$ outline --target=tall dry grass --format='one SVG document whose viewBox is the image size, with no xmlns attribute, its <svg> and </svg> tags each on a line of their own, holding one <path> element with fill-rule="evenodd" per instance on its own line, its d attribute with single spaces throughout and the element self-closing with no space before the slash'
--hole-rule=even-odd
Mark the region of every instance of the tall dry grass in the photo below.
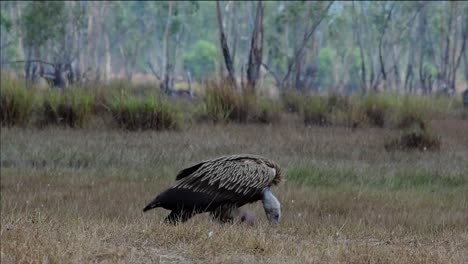
<svg viewBox="0 0 468 264">
<path fill-rule="evenodd" d="M 282 107 L 281 102 L 265 98 L 261 98 L 255 93 L 250 90 L 238 91 L 230 85 L 228 81 L 224 80 L 219 81 L 215 80 L 206 81 L 206 88 L 204 100 L 205 106 L 205 110 L 202 114 L 202 119 L 206 119 L 217 122 L 257 123 L 276 123 L 280 121 Z"/>
<path fill-rule="evenodd" d="M 33 87 L 27 88 L 19 81 L 7 79 L 2 81 L 2 91 L 0 99 L 0 118 L 3 126 L 39 124 L 41 126 L 47 124 L 66 125 L 72 127 L 92 126 L 90 120 L 115 118 L 116 122 L 105 122 L 104 126 L 117 127 L 129 130 L 148 129 L 158 130 L 184 126 L 184 122 L 211 120 L 215 123 L 260 123 L 273 124 L 283 122 L 282 117 L 290 113 L 299 114 L 306 125 L 319 125 L 347 126 L 355 128 L 368 127 L 388 127 L 402 129 L 410 128 L 415 122 L 424 127 L 430 120 L 436 118 L 464 118 L 460 98 L 452 98 L 429 96 L 401 95 L 387 92 L 379 93 L 358 94 L 348 97 L 334 93 L 326 95 L 308 95 L 288 90 L 278 99 L 265 98 L 248 90 L 240 92 L 231 87 L 227 81 L 210 80 L 205 83 L 205 92 L 202 97 L 194 100 L 168 98 L 159 92 L 159 88 L 151 84 L 136 85 L 123 81 L 113 81 L 107 84 L 99 84 L 82 87 L 72 87 L 63 91 L 38 91 Z M 171 107 L 174 105 L 181 105 L 184 107 Z"/>
</svg>

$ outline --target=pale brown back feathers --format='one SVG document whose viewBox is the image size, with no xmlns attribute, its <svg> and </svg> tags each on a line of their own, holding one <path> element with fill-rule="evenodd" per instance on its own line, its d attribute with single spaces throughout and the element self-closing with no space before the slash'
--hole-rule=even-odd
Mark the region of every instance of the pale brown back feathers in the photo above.
<svg viewBox="0 0 468 264">
<path fill-rule="evenodd" d="M 177 183 L 171 188 L 178 189 L 189 189 L 195 192 L 200 192 L 232 200 L 234 202 L 244 196 L 245 198 L 252 197 L 261 193 L 264 188 L 281 183 L 281 172 L 279 166 L 272 161 L 263 157 L 254 155 L 245 154 L 239 155 L 226 156 L 204 161 L 181 171 L 176 177 Z"/>
</svg>

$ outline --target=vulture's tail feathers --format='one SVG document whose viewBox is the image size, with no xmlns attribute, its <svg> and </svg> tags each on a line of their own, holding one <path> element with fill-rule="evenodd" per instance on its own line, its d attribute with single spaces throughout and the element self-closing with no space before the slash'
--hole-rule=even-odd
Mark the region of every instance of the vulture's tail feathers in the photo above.
<svg viewBox="0 0 468 264">
<path fill-rule="evenodd" d="M 160 205 L 159 201 L 156 199 L 154 200 L 146 206 L 143 210 L 143 212 L 145 212 L 152 209 L 159 207 Z"/>
</svg>

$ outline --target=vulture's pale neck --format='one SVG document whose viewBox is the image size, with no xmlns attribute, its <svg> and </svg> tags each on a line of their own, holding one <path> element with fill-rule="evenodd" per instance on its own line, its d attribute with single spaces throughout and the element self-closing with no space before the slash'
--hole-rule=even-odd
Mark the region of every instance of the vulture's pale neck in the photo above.
<svg viewBox="0 0 468 264">
<path fill-rule="evenodd" d="M 270 189 L 268 187 L 263 190 L 263 198 L 262 200 L 264 209 L 268 219 L 273 222 L 279 222 L 280 216 L 281 218 L 281 213 L 280 204 L 278 200 L 273 194 Z"/>
</svg>

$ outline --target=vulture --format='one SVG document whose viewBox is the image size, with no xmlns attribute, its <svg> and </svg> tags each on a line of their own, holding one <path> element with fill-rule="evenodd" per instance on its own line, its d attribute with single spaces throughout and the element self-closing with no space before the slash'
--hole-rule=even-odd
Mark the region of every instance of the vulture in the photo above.
<svg viewBox="0 0 468 264">
<path fill-rule="evenodd" d="M 246 204 L 261 200 L 268 220 L 273 223 L 278 223 L 281 216 L 280 203 L 271 191 L 271 187 L 279 184 L 282 179 L 280 168 L 276 163 L 262 156 L 246 154 L 225 156 L 203 161 L 180 171 L 176 177 L 176 182 L 170 187 L 158 195 L 144 208 L 143 212 L 160 207 L 171 211 L 169 215 L 165 218 L 163 222 L 174 224 L 184 222 L 197 214 L 209 212 L 211 217 L 222 222 L 232 222 L 233 218 L 241 212 L 239 208 Z M 242 219 L 249 215 L 243 214 Z"/>
</svg>

